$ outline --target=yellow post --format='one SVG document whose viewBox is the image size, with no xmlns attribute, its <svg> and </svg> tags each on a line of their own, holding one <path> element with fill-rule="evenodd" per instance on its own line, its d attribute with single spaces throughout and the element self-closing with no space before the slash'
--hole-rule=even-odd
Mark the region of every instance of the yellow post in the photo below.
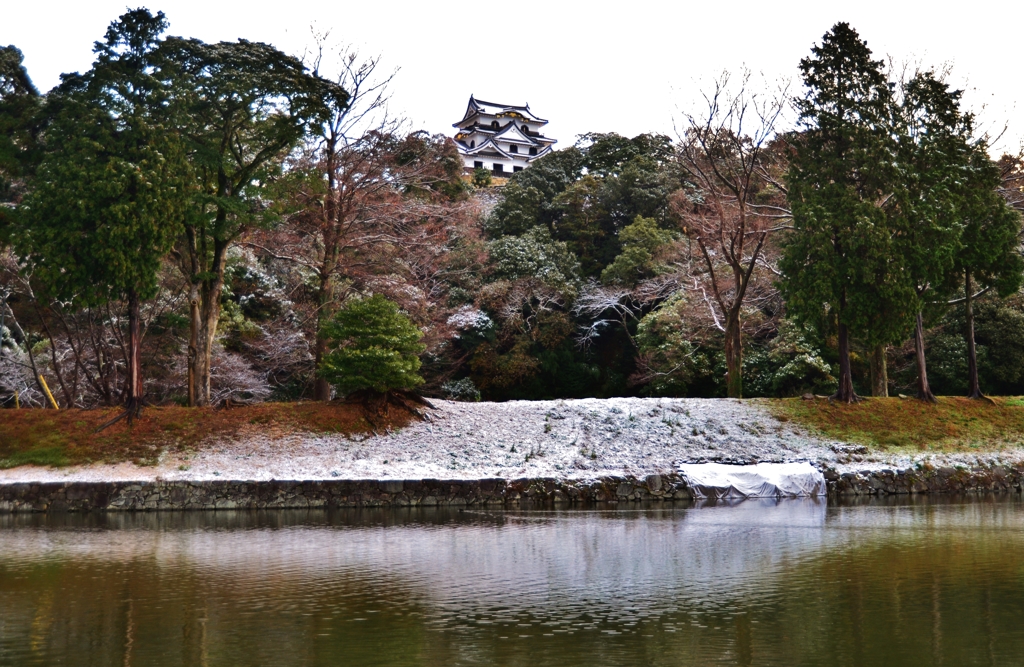
<svg viewBox="0 0 1024 667">
<path fill-rule="evenodd" d="M 15 407 L 16 409 L 20 409 L 20 405 L 19 392 L 15 390 Z"/>
<path fill-rule="evenodd" d="M 49 389 L 44 377 L 40 374 L 38 377 L 47 396 L 54 409 L 59 409 L 59 408 L 50 390 Z"/>
</svg>

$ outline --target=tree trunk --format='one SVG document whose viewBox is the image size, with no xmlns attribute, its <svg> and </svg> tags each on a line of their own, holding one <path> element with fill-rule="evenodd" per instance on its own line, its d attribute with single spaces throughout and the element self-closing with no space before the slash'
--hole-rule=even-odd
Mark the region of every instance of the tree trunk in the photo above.
<svg viewBox="0 0 1024 667">
<path fill-rule="evenodd" d="M 219 301 L 221 292 L 218 280 L 204 282 L 200 289 L 200 300 L 194 316 L 197 320 L 193 322 L 195 329 L 191 336 L 195 346 L 194 364 L 189 374 L 193 384 L 194 406 L 208 406 L 211 400 L 211 369 L 212 347 L 215 339 L 220 307 Z"/>
<path fill-rule="evenodd" d="M 319 373 L 322 361 L 327 351 L 328 342 L 322 332 L 325 324 L 331 315 L 329 308 L 333 295 L 333 276 L 336 268 L 339 251 L 339 213 L 337 167 L 339 138 L 332 129 L 325 143 L 324 154 L 326 158 L 327 196 L 325 203 L 323 233 L 324 255 L 319 270 L 319 281 L 317 299 L 317 315 L 315 339 L 315 373 Z M 329 401 L 331 397 L 331 385 L 327 380 L 317 375 L 314 380 L 313 391 L 315 401 Z"/>
<path fill-rule="evenodd" d="M 229 242 L 217 240 L 214 244 L 212 267 L 207 275 L 212 275 L 192 287 L 190 294 L 190 332 L 188 380 L 189 384 L 189 406 L 205 406 L 211 403 L 211 368 L 212 348 L 216 337 L 220 311 L 220 300 L 223 288 L 224 261 Z"/>
<path fill-rule="evenodd" d="M 927 377 L 925 353 L 924 348 L 923 325 L 923 317 L 921 311 L 918 311 L 915 332 L 915 343 L 916 361 L 918 373 L 918 388 L 917 399 L 934 403 L 938 401 L 930 389 Z"/>
<path fill-rule="evenodd" d="M 968 354 L 968 398 L 977 399 L 983 398 L 978 375 L 976 343 L 975 338 L 973 304 L 971 296 L 972 286 L 970 272 L 965 272 L 965 278 L 966 338 Z"/>
<path fill-rule="evenodd" d="M 847 325 L 840 322 L 838 326 L 838 346 L 840 371 L 839 384 L 837 391 L 833 398 L 834 400 L 845 403 L 853 403 L 860 400 L 854 390 L 852 382 L 852 372 L 850 360 L 849 332 Z"/>
<path fill-rule="evenodd" d="M 129 335 L 126 390 L 126 409 L 129 414 L 128 418 L 130 423 L 133 416 L 137 416 L 141 410 L 143 397 L 143 387 L 141 371 L 141 345 L 140 306 L 138 294 L 135 290 L 128 290 Z"/>
<path fill-rule="evenodd" d="M 727 396 L 731 398 L 742 398 L 742 357 L 740 312 L 737 306 L 728 312 L 726 320 L 725 343 L 725 354 L 727 366 Z"/>
<path fill-rule="evenodd" d="M 331 385 L 327 380 L 321 377 L 317 376 L 314 382 L 314 401 L 329 401 L 331 398 Z M 315 357 L 316 371 L 319 372 L 321 362 L 326 353 L 326 342 L 318 332 L 315 344 Z"/>
<path fill-rule="evenodd" d="M 888 397 L 888 383 L 887 370 L 886 349 L 885 345 L 880 344 L 874 347 L 871 353 L 870 362 L 871 388 L 872 396 L 877 397 Z"/>
<path fill-rule="evenodd" d="M 189 290 L 189 317 L 190 327 L 187 357 L 187 365 L 188 377 L 187 381 L 188 399 L 188 406 L 193 407 L 198 406 L 198 400 L 201 393 L 199 389 L 197 380 L 199 340 L 199 334 L 201 327 L 199 286 L 192 283 Z"/>
<path fill-rule="evenodd" d="M 319 373 L 322 361 L 327 352 L 328 341 L 323 334 L 323 328 L 329 318 L 328 306 L 331 296 L 331 281 L 330 276 L 325 270 L 321 270 L 320 283 L 318 287 L 318 306 L 316 324 L 317 328 L 315 342 L 315 372 Z M 313 392 L 315 401 L 329 401 L 331 397 L 331 386 L 329 382 L 318 375 L 314 381 Z"/>
</svg>

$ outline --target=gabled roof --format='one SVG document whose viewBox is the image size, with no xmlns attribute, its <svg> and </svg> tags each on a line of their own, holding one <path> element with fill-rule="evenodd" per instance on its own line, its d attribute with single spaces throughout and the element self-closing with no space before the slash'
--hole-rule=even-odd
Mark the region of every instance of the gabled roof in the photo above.
<svg viewBox="0 0 1024 667">
<path fill-rule="evenodd" d="M 520 155 L 514 156 L 501 149 L 488 138 L 487 140 L 478 145 L 474 148 L 469 148 L 459 151 L 466 155 L 476 155 L 488 149 L 494 151 L 502 157 L 508 159 L 514 159 L 514 157 L 524 157 Z"/>
<path fill-rule="evenodd" d="M 527 156 L 527 161 L 532 162 L 541 157 L 553 151 L 552 145 L 549 145 L 538 151 L 536 155 Z"/>
<path fill-rule="evenodd" d="M 545 125 L 548 121 L 537 116 L 531 111 L 528 104 L 523 106 L 513 105 L 509 105 L 478 100 L 472 95 L 471 96 L 468 103 L 466 112 L 462 120 L 458 125 L 468 120 L 477 114 L 490 115 L 496 115 L 509 112 L 515 112 L 521 115 L 528 120 Z"/>
<path fill-rule="evenodd" d="M 496 138 L 504 135 L 510 131 L 514 130 L 516 135 L 520 138 L 520 142 L 536 146 L 542 146 L 557 143 L 557 140 L 553 139 L 537 134 L 526 134 L 522 132 L 521 128 L 517 127 L 514 123 L 510 122 L 498 130 L 494 130 L 487 126 L 477 126 L 470 129 L 460 128 L 461 132 L 457 136 L 463 135 L 468 137 L 478 134 L 488 136 L 492 136 Z"/>
<path fill-rule="evenodd" d="M 500 137 L 507 141 L 513 141 L 518 143 L 522 143 L 533 146 L 537 146 L 541 144 L 534 139 L 524 134 L 514 123 L 510 122 L 503 128 L 498 131 L 494 136 L 495 139 Z"/>
</svg>

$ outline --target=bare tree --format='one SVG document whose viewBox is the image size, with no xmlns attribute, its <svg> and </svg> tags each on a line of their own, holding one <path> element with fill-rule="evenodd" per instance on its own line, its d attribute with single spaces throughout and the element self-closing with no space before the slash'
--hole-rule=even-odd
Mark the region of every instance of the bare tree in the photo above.
<svg viewBox="0 0 1024 667">
<path fill-rule="evenodd" d="M 698 276 L 712 309 L 717 308 L 723 317 L 720 327 L 724 333 L 728 397 L 742 397 L 742 313 L 752 275 L 759 265 L 769 234 L 789 217 L 782 192 L 768 170 L 766 156 L 786 105 L 788 85 L 783 85 L 777 94 L 771 95 L 751 91 L 750 72 L 743 72 L 734 93 L 730 73 L 724 72 L 714 83 L 711 91 L 702 96 L 707 107 L 699 113 L 684 113 L 678 159 L 692 183 L 692 188 L 680 190 L 673 198 L 673 207 L 681 222 L 684 232 L 693 242 L 701 260 Z"/>
<path fill-rule="evenodd" d="M 314 360 L 317 368 L 327 351 L 327 341 L 322 334 L 323 326 L 351 290 L 365 289 L 372 281 L 378 291 L 388 292 L 390 286 L 420 281 L 427 294 L 436 291 L 443 277 L 435 255 L 445 248 L 451 215 L 464 215 L 464 210 L 437 205 L 435 187 L 461 177 L 461 164 L 448 140 L 420 132 L 404 133 L 405 122 L 388 113 L 388 88 L 397 71 L 380 73 L 380 57 L 361 59 L 357 53 L 344 47 L 336 51 L 339 66 L 335 81 L 351 95 L 346 106 L 334 108 L 330 119 L 317 128 L 317 136 L 294 166 L 296 171 L 307 175 L 295 194 L 288 223 L 278 230 L 254 233 L 245 242 L 268 256 L 294 263 L 312 275 L 315 337 Z M 329 400 L 332 390 L 326 381 L 318 377 L 314 384 L 314 400 Z M 325 67 L 324 45 L 328 35 L 317 35 L 318 49 L 313 65 L 318 74 Z"/>
</svg>

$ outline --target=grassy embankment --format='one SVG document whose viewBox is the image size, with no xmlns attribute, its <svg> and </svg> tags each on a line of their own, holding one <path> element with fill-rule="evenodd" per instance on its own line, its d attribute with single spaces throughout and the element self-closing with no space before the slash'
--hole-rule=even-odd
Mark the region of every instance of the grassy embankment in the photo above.
<svg viewBox="0 0 1024 667">
<path fill-rule="evenodd" d="M 826 437 L 866 446 L 873 450 L 915 453 L 927 451 L 947 453 L 956 452 L 976 453 L 997 451 L 1009 447 L 1024 447 L 1024 399 L 1015 397 L 994 398 L 990 401 L 951 397 L 939 397 L 937 405 L 907 398 L 868 399 L 852 405 L 832 403 L 824 399 L 809 400 L 797 399 L 771 400 L 768 405 L 777 418 L 797 424 Z"/>
<path fill-rule="evenodd" d="M 147 407 L 131 427 L 122 421 L 98 433 L 98 427 L 118 415 L 121 408 L 57 411 L 44 409 L 0 410 L 0 469 L 29 464 L 59 466 L 82 463 L 133 461 L 140 464 L 153 464 L 163 450 L 190 451 L 218 437 L 228 437 L 245 432 L 273 436 L 298 432 L 363 434 L 373 428 L 366 418 L 362 406 L 337 402 L 327 403 L 270 403 L 226 409 L 167 407 Z M 411 417 L 403 411 L 392 408 L 389 419 L 374 418 L 376 430 L 405 425 Z"/>
<path fill-rule="evenodd" d="M 79 410 L 0 410 L 0 469 L 29 464 L 59 466 L 97 461 L 110 463 L 129 461 L 152 465 L 163 450 L 188 452 L 218 438 L 256 433 L 271 437 L 300 432 L 362 434 L 372 430 L 361 404 L 331 403 L 271 403 L 225 409 L 166 407 L 149 407 L 131 427 L 122 422 L 96 434 L 96 428 L 118 414 L 119 409 Z M 849 406 L 818 399 L 760 399 L 780 420 L 792 422 L 829 438 L 864 445 L 875 451 L 934 452 L 987 452 L 1009 447 L 1024 447 L 1024 398 L 995 398 L 992 402 L 943 397 L 934 405 L 911 399 L 871 399 Z M 393 407 L 390 420 L 374 419 L 376 430 L 406 425 L 411 418 L 409 414 Z"/>
</svg>

